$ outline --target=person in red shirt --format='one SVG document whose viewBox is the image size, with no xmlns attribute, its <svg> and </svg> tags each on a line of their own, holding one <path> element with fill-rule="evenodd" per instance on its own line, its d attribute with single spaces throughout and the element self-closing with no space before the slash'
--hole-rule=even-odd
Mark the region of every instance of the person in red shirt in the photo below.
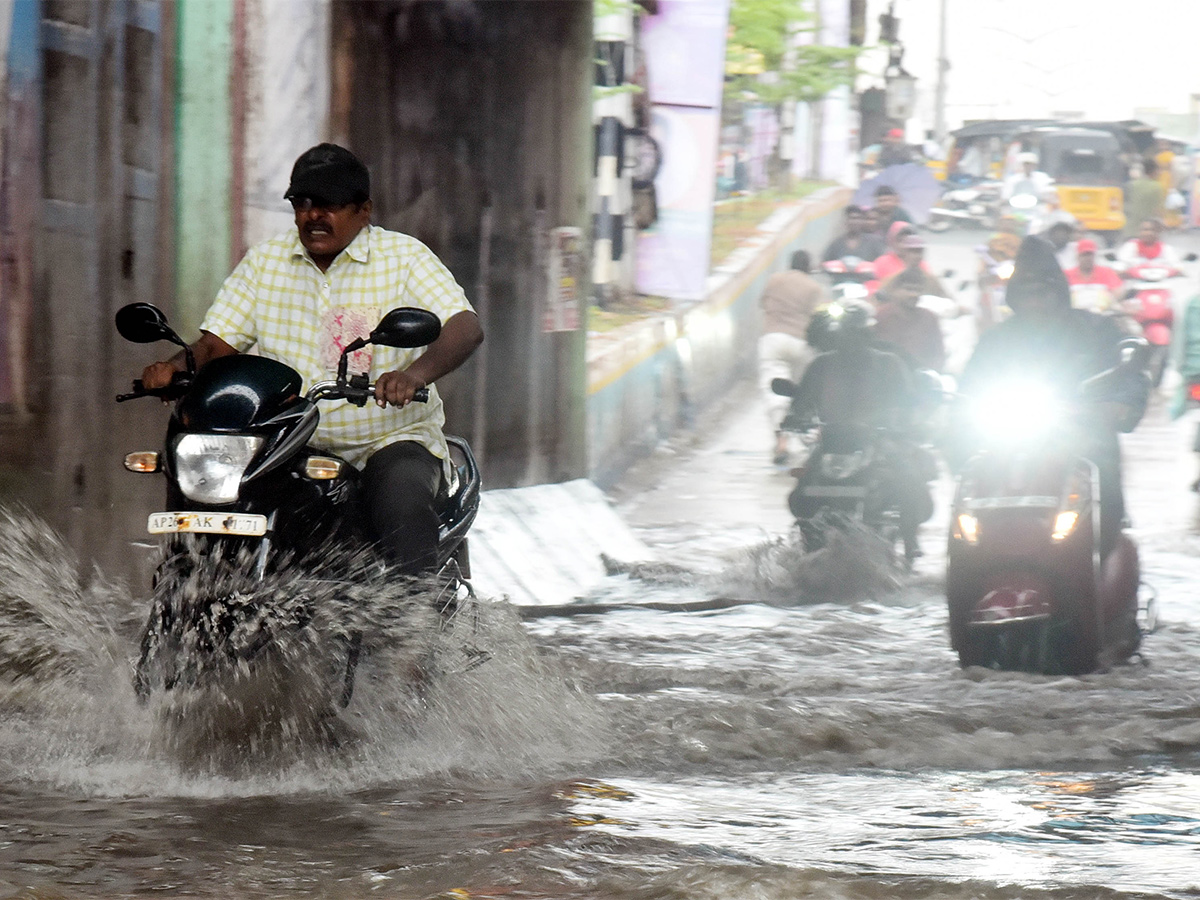
<svg viewBox="0 0 1200 900">
<path fill-rule="evenodd" d="M 1064 272 L 1071 290 L 1072 306 L 1098 313 L 1106 312 L 1114 307 L 1122 293 L 1123 278 L 1113 269 L 1096 263 L 1097 243 L 1085 237 L 1079 241 L 1076 248 L 1078 265 Z"/>
<path fill-rule="evenodd" d="M 902 222 L 894 222 L 887 233 L 887 241 L 888 251 L 876 257 L 873 264 L 876 283 L 885 281 L 906 268 L 907 262 L 904 256 L 904 245 L 910 237 L 919 236 L 916 227 L 908 223 Z"/>
</svg>

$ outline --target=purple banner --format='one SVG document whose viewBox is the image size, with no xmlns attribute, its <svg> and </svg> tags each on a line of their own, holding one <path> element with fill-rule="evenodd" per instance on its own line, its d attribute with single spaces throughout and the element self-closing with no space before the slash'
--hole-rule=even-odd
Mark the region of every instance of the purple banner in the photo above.
<svg viewBox="0 0 1200 900">
<path fill-rule="evenodd" d="M 651 228 L 640 232 L 637 247 L 637 288 L 640 293 L 685 300 L 699 300 L 705 296 L 707 278 L 711 268 L 710 256 L 719 120 L 718 111 L 659 106 L 654 108 L 652 133 L 663 149 L 661 168 L 655 181 L 658 203 L 658 220 Z"/>
<path fill-rule="evenodd" d="M 730 0 L 660 0 L 658 14 L 642 19 L 641 38 L 645 54 L 652 113 L 651 135 L 660 148 L 662 161 L 655 183 L 658 217 L 654 226 L 639 233 L 637 248 L 637 291 L 678 300 L 703 300 L 709 271 L 720 113 L 725 67 L 725 42 Z"/>
<path fill-rule="evenodd" d="M 655 104 L 720 108 L 724 80 L 725 62 L 725 41 L 728 22 L 729 0 L 660 0 L 657 15 L 643 17 L 641 25 L 641 40 L 646 59 L 650 101 Z"/>
</svg>

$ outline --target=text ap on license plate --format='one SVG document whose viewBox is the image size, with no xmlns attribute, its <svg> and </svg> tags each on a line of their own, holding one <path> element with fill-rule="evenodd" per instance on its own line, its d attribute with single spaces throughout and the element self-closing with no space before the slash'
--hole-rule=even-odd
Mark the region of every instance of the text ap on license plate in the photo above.
<svg viewBox="0 0 1200 900">
<path fill-rule="evenodd" d="M 267 516 L 252 514 L 208 513 L 188 512 L 161 512 L 150 514 L 148 522 L 148 532 L 155 534 L 185 532 L 219 534 L 242 536 L 261 536 L 267 534 Z"/>
</svg>

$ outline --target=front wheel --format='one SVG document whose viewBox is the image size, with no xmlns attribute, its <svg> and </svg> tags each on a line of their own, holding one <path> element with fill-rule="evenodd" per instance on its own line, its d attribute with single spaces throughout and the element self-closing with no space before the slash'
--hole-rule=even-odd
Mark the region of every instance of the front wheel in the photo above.
<svg viewBox="0 0 1200 900">
<path fill-rule="evenodd" d="M 949 218 L 941 217 L 933 217 L 925 224 L 928 231 L 935 233 L 943 233 L 948 231 L 952 226 L 952 222 Z"/>
</svg>

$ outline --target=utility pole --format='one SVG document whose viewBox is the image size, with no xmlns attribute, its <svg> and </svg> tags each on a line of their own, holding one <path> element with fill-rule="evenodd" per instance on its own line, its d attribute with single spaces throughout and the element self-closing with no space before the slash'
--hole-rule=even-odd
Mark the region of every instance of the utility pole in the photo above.
<svg viewBox="0 0 1200 900">
<path fill-rule="evenodd" d="M 946 118 L 945 114 L 946 98 L 946 74 L 949 68 L 949 62 L 946 56 L 947 50 L 947 39 L 946 16 L 947 0 L 939 0 L 939 26 L 937 76 L 935 89 L 934 132 L 934 137 L 940 143 L 946 138 Z"/>
</svg>

